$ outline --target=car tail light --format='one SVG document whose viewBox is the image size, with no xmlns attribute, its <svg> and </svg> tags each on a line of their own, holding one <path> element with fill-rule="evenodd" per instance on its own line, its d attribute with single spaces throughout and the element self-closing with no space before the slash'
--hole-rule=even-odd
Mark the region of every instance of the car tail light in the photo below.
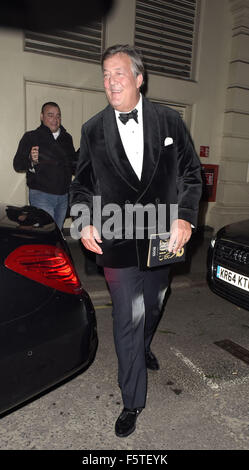
<svg viewBox="0 0 249 470">
<path fill-rule="evenodd" d="M 26 277 L 45 285 L 70 294 L 80 294 L 82 291 L 82 286 L 71 260 L 64 250 L 52 245 L 46 245 L 39 244 L 35 245 L 24 245 L 17 248 L 12 252 L 8 256 L 5 260 L 5 266 L 10 269 Z"/>
</svg>

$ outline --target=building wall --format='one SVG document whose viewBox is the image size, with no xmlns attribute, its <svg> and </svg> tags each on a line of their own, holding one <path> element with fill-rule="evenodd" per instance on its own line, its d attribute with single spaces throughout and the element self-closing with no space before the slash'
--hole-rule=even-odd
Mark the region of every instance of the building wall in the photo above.
<svg viewBox="0 0 249 470">
<path fill-rule="evenodd" d="M 211 226 L 218 228 L 223 225 L 245 219 L 249 217 L 249 0 L 229 0 L 232 16 L 231 47 L 230 51 L 229 64 L 226 86 L 226 97 L 224 113 L 224 120 L 222 142 L 220 157 L 220 171 L 219 184 L 217 190 L 216 204 L 210 210 L 208 219 Z"/>
<path fill-rule="evenodd" d="M 27 204 L 27 192 L 24 175 L 15 173 L 13 169 L 12 162 L 20 139 L 25 131 L 37 127 L 39 123 L 40 109 L 43 102 L 51 100 L 59 102 L 62 112 L 62 124 L 72 134 L 76 150 L 79 146 L 81 125 L 94 114 L 104 107 L 106 103 L 103 87 L 101 70 L 99 65 L 67 59 L 51 57 L 23 51 L 23 32 L 0 28 L 0 65 L 1 69 L 0 80 L 0 101 L 1 105 L 0 124 L 0 151 L 1 173 L 0 200 L 13 204 Z M 233 17 L 229 0 L 201 0 L 201 5 L 195 76 L 195 80 L 191 81 L 170 78 L 157 75 L 149 75 L 147 97 L 152 99 L 186 106 L 189 125 L 198 154 L 202 145 L 210 147 L 209 156 L 201 158 L 201 162 L 220 165 L 224 149 L 224 125 L 233 126 L 232 120 L 223 113 L 227 105 L 227 83 L 231 72 L 230 65 L 232 46 L 232 31 Z M 106 46 L 116 43 L 134 43 L 135 0 L 116 0 L 115 7 L 107 18 L 106 31 Z M 212 212 L 216 206 L 215 202 L 201 203 L 200 224 L 216 226 L 216 219 Z M 242 167 L 237 168 L 235 161 L 232 167 L 226 166 L 221 173 L 232 171 L 239 182 Z M 231 191 L 235 193 L 239 189 L 234 187 Z"/>
</svg>

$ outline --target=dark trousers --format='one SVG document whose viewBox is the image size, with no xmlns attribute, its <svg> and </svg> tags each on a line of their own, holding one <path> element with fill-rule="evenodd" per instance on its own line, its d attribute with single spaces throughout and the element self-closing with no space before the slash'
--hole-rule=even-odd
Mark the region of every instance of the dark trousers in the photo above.
<svg viewBox="0 0 249 470">
<path fill-rule="evenodd" d="M 164 299 L 168 284 L 169 267 L 164 267 L 144 271 L 140 271 L 137 267 L 129 267 L 127 268 L 104 268 L 105 277 L 109 287 L 113 305 L 113 325 L 115 346 L 118 359 L 118 375 L 119 385 L 121 389 L 124 406 L 131 409 L 145 406 L 147 389 L 147 372 L 145 360 L 145 351 L 150 349 L 150 345 L 157 326 L 160 319 Z"/>
</svg>

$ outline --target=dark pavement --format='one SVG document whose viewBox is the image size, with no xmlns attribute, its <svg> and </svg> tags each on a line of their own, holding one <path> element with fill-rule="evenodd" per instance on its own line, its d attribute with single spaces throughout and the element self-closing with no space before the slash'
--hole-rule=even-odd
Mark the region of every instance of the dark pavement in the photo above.
<svg viewBox="0 0 249 470">
<path fill-rule="evenodd" d="M 113 342 L 110 298 L 102 274 L 85 275 L 84 259 L 78 242 L 68 241 L 83 283 L 91 295 L 95 307 L 98 329 L 99 345 L 95 360 L 89 369 L 79 376 L 0 420 L 0 449 L 80 450 L 83 459 L 85 450 L 90 450 L 94 457 L 99 449 L 108 456 L 108 450 L 139 451 L 173 450 L 249 450 L 249 411 L 248 402 L 249 364 L 217 346 L 217 341 L 228 339 L 249 350 L 249 312 L 238 307 L 212 293 L 206 283 L 206 257 L 210 236 L 206 233 L 197 235 L 191 241 L 192 262 L 186 266 L 178 266 L 172 280 L 171 293 L 167 301 L 165 310 L 152 343 L 152 349 L 160 363 L 160 371 L 148 371 L 148 390 L 146 407 L 138 418 L 136 431 L 126 438 L 116 438 L 114 431 L 115 422 L 122 408 L 122 402 L 117 380 L 117 361 Z M 190 456 L 187 464 L 193 463 L 194 456 Z"/>
</svg>

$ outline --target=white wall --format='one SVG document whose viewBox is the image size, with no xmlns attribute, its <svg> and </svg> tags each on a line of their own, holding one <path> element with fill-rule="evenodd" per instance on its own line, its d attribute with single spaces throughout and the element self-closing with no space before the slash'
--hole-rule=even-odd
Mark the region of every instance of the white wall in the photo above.
<svg viewBox="0 0 249 470">
<path fill-rule="evenodd" d="M 52 100 L 58 102 L 62 111 L 62 123 L 72 135 L 76 150 L 79 145 L 81 124 L 105 106 L 101 70 L 99 65 L 27 52 L 23 51 L 23 32 L 4 29 L 0 29 L 0 69 L 1 110 L 0 119 L 0 151 L 1 173 L 0 199 L 14 204 L 22 204 L 27 202 L 25 176 L 13 172 L 12 161 L 20 139 L 25 131 L 39 125 L 40 108 L 44 101 Z M 231 15 L 228 0 L 202 0 L 196 71 L 196 79 L 191 82 L 154 75 L 149 76 L 147 97 L 154 99 L 189 105 L 191 112 L 190 128 L 198 153 L 201 144 L 210 146 L 210 157 L 201 159 L 203 163 L 219 163 L 221 151 L 226 89 L 231 43 Z M 106 34 L 106 46 L 116 43 L 134 43 L 135 0 L 117 0 L 115 8 L 107 19 Z M 210 202 L 205 223 L 208 224 L 208 214 L 212 204 Z"/>
<path fill-rule="evenodd" d="M 27 204 L 27 194 L 25 180 L 25 175 L 16 173 L 13 169 L 13 158 L 16 152 L 19 141 L 25 131 L 39 126 L 40 111 L 43 103 L 50 100 L 56 101 L 60 105 L 62 113 L 62 123 L 72 135 L 76 150 L 80 142 L 80 132 L 82 123 L 106 105 L 106 99 L 103 91 L 101 71 L 98 65 L 74 61 L 68 59 L 56 58 L 40 54 L 36 54 L 23 51 L 23 35 L 21 31 L 17 32 L 12 30 L 0 29 L 0 66 L 1 70 L 0 79 L 1 96 L 0 101 L 1 108 L 0 121 L 0 153 L 1 171 L 0 200 L 13 204 Z"/>
</svg>

